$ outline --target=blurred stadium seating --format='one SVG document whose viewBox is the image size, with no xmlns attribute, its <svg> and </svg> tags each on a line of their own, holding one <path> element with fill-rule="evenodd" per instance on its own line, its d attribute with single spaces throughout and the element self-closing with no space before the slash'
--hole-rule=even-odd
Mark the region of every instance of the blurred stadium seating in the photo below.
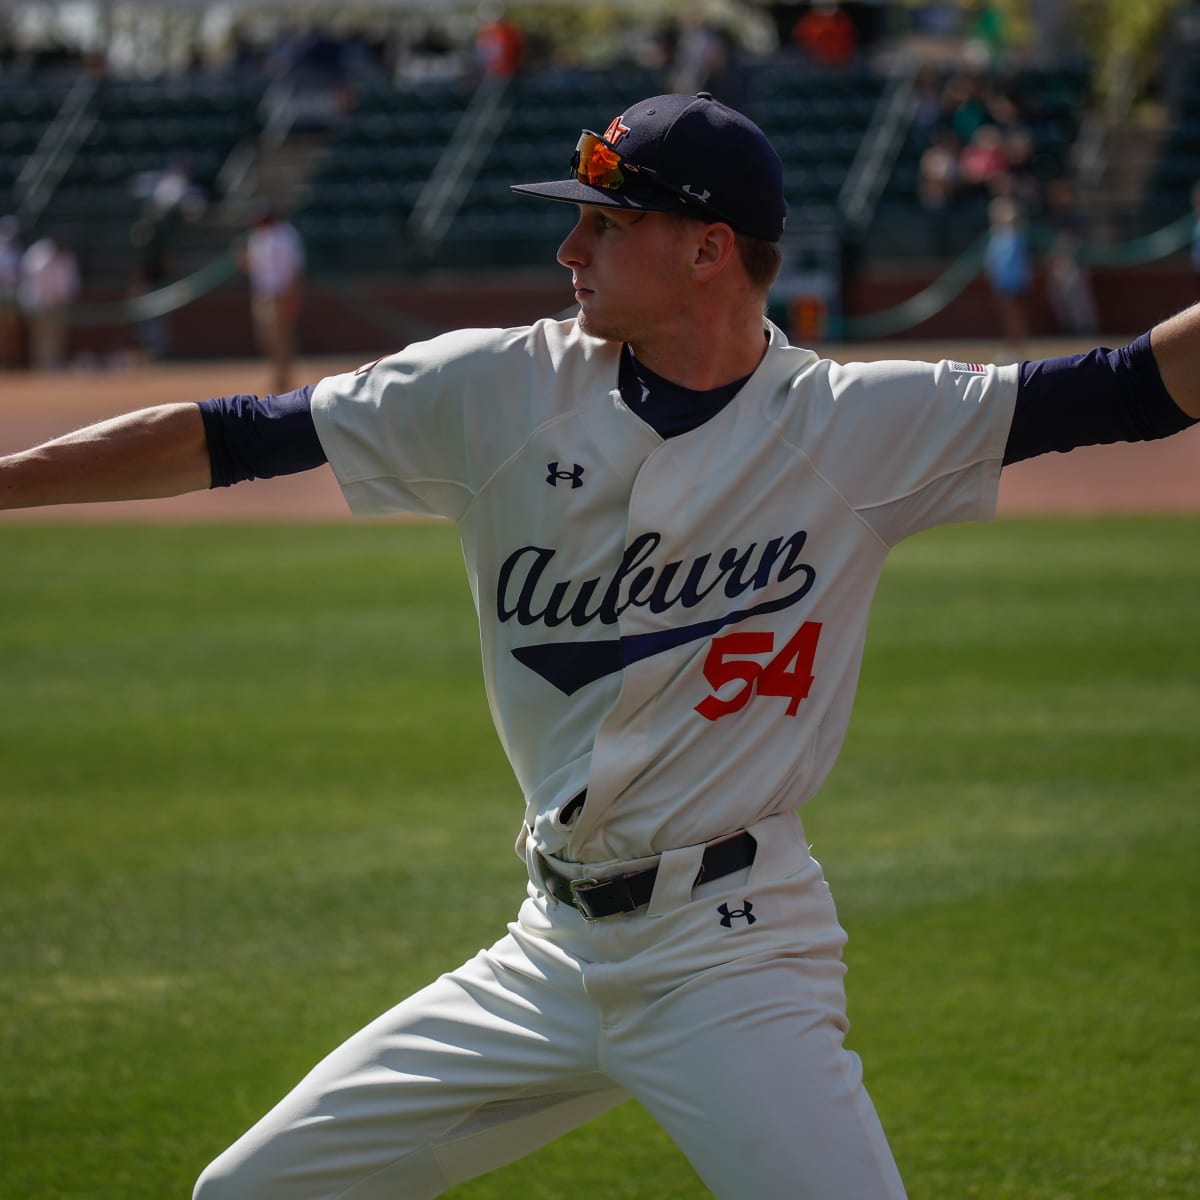
<svg viewBox="0 0 1200 1200">
<path fill-rule="evenodd" d="M 16 188 L 17 180 L 26 163 L 37 147 L 47 127 L 59 111 L 71 85 L 63 81 L 40 82 L 22 79 L 10 80 L 0 76 L 0 212 L 15 212 L 18 206 Z"/>
<path fill-rule="evenodd" d="M 1167 129 L 1145 199 L 1145 212 L 1151 223 L 1164 223 L 1192 208 L 1192 191 L 1200 182 L 1200 60 L 1192 58 L 1184 71 L 1178 95 L 1171 108 Z"/>
<path fill-rule="evenodd" d="M 629 68 L 532 74 L 512 82 L 506 119 L 498 135 L 483 149 L 473 182 L 434 253 L 423 257 L 404 230 L 429 175 L 446 149 L 471 96 L 458 87 L 400 89 L 376 86 L 362 94 L 358 107 L 340 123 L 295 217 L 319 262 L 363 265 L 514 266 L 545 263 L 566 230 L 565 214 L 510 192 L 514 181 L 561 177 L 566 172 L 576 132 L 614 117 L 631 98 L 654 94 L 665 86 L 656 71 Z M 781 152 L 792 223 L 836 223 L 838 195 L 884 88 L 884 78 L 869 69 L 817 70 L 790 61 L 756 64 L 744 72 L 742 107 L 761 125 Z"/>
<path fill-rule="evenodd" d="M 535 203 L 510 191 L 511 182 L 564 175 L 577 129 L 608 120 L 633 98 L 666 89 L 661 70 L 620 65 L 532 70 L 508 82 L 495 98 L 492 123 L 460 165 L 464 186 L 447 198 L 434 234 L 423 221 L 437 177 L 455 155 L 480 90 L 471 73 L 404 83 L 380 73 L 365 75 L 331 105 L 326 118 L 271 125 L 281 110 L 265 75 L 184 74 L 143 82 L 96 78 L 82 89 L 87 70 L 45 78 L 0 75 L 0 210 L 21 214 L 25 239 L 54 229 L 78 251 L 86 284 L 95 293 L 122 295 L 138 267 L 131 229 L 145 209 L 144 179 L 180 161 L 209 205 L 203 219 L 177 223 L 171 230 L 171 274 L 176 277 L 210 262 L 233 244 L 273 167 L 295 149 L 290 170 L 270 198 L 296 224 L 305 239 L 314 279 L 413 278 L 428 273 L 546 268 L 571 219 L 561 206 Z M 980 194 L 946 214 L 936 247 L 929 244 L 930 221 L 918 198 L 918 166 L 925 135 L 907 115 L 882 166 L 863 222 L 847 223 L 848 181 L 863 170 L 864 149 L 897 87 L 898 61 L 862 60 L 848 67 L 820 69 L 790 54 L 744 60 L 730 85 L 738 105 L 762 126 L 783 157 L 791 230 L 828 229 L 843 237 L 849 264 L 937 267 L 968 248 L 986 230 L 986 194 Z M 1081 127 L 1095 106 L 1091 65 L 1078 59 L 1020 65 L 993 78 L 1015 99 L 1032 141 L 1030 173 L 1040 186 L 1075 171 Z M 1200 62 L 1193 62 L 1163 104 L 1161 143 L 1120 232 L 1140 234 L 1177 220 L 1191 208 L 1191 190 L 1200 176 Z M 64 141 L 49 182 L 31 201 L 30 178 L 73 105 L 84 113 L 75 141 Z"/>
<path fill-rule="evenodd" d="M 21 171 L 32 161 L 53 121 L 74 92 L 68 81 L 0 83 L 0 184 L 4 210 L 21 214 L 27 236 L 50 229 L 62 235 L 78 253 L 86 278 L 127 281 L 136 255 L 129 235 L 146 202 L 144 181 L 175 163 L 184 168 L 193 185 L 204 195 L 216 194 L 218 173 L 236 145 L 258 135 L 257 109 L 265 86 L 262 80 L 235 82 L 180 77 L 151 82 L 107 80 L 98 82 L 88 101 L 86 133 L 78 143 L 62 151 L 53 189 L 30 210 L 28 191 L 21 186 Z"/>
</svg>

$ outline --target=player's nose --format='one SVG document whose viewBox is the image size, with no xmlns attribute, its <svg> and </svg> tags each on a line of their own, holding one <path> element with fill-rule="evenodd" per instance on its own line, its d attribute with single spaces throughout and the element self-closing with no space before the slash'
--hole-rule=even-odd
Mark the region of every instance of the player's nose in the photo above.
<svg viewBox="0 0 1200 1200">
<path fill-rule="evenodd" d="M 586 260 L 586 252 L 582 214 L 559 247 L 556 256 L 558 262 L 565 267 L 572 268 L 583 264 Z"/>
</svg>

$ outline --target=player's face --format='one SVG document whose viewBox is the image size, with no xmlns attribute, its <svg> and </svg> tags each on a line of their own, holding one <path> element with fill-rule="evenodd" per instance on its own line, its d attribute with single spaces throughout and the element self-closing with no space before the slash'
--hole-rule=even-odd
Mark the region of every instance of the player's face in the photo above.
<svg viewBox="0 0 1200 1200">
<path fill-rule="evenodd" d="M 587 333 L 607 340 L 640 343 L 679 319 L 683 290 L 690 282 L 689 254 L 680 224 L 662 213 L 580 205 L 578 222 L 558 250 L 558 261 L 571 270 L 576 300 L 580 307 L 579 324 Z"/>
</svg>

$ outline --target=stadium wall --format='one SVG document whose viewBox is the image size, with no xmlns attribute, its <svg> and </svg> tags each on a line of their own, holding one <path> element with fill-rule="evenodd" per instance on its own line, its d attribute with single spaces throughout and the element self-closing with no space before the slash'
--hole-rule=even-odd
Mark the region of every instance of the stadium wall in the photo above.
<svg viewBox="0 0 1200 1200">
<path fill-rule="evenodd" d="M 1200 286 L 1185 255 L 1143 266 L 1092 269 L 1091 281 L 1101 325 L 1096 334 L 1121 334 L 1141 331 L 1170 314 L 1200 299 Z M 985 279 L 977 277 L 939 313 L 894 337 L 898 339 L 976 338 L 998 336 L 999 324 L 995 302 Z M 859 316 L 888 309 L 911 297 L 938 279 L 939 270 L 920 272 L 895 268 L 866 270 L 847 281 L 843 297 L 845 314 Z M 1052 337 L 1064 334 L 1049 302 L 1044 275 L 1038 271 L 1028 301 L 1030 337 Z"/>
<path fill-rule="evenodd" d="M 565 274 L 538 273 L 485 280 L 453 278 L 390 282 L 377 280 L 312 280 L 306 291 L 299 333 L 301 352 L 312 356 L 351 354 L 373 356 L 453 327 L 517 325 L 568 310 L 573 298 Z M 1136 333 L 1197 299 L 1200 288 L 1185 258 L 1134 268 L 1096 269 L 1091 277 L 1102 324 L 1096 335 Z M 244 285 L 235 282 L 212 291 L 167 317 L 171 358 L 185 360 L 248 357 L 256 353 L 249 316 L 249 299 Z M 992 297 L 983 278 L 977 278 L 942 311 L 887 340 L 952 340 L 995 336 L 999 325 Z M 865 269 L 846 282 L 842 304 L 846 315 L 865 315 L 896 306 L 936 280 L 938 272 L 890 268 Z M 103 358 L 137 347 L 136 327 L 98 327 L 73 330 L 72 354 Z M 1030 337 L 1061 336 L 1040 276 L 1030 297 Z M 116 301 L 121 297 L 99 293 L 85 298 L 93 302 Z"/>
</svg>

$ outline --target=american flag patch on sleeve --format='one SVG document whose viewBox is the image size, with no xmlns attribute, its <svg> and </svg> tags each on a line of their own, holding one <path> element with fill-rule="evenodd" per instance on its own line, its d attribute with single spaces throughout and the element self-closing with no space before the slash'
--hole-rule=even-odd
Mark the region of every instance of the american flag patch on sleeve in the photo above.
<svg viewBox="0 0 1200 1200">
<path fill-rule="evenodd" d="M 949 361 L 949 368 L 953 371 L 963 373 L 983 374 L 986 370 L 985 364 L 955 361 Z"/>
</svg>

